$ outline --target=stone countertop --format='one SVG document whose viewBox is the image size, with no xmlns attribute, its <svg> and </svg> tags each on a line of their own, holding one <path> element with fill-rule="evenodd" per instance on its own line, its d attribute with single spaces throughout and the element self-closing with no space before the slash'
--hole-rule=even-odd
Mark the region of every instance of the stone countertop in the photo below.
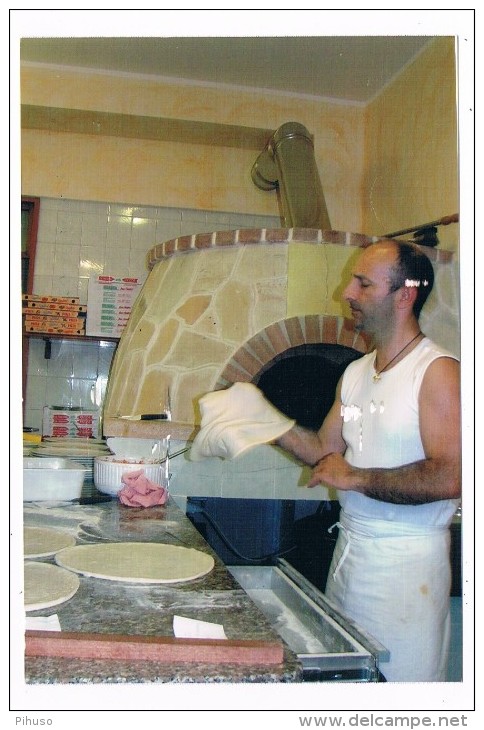
<svg viewBox="0 0 484 730">
<path fill-rule="evenodd" d="M 195 548 L 211 554 L 215 560 L 214 570 L 202 578 L 175 585 L 133 584 L 80 576 L 80 588 L 73 598 L 53 608 L 28 613 L 28 617 L 58 615 L 61 627 L 65 631 L 173 636 L 173 615 L 177 615 L 223 625 L 228 639 L 269 641 L 280 640 L 266 619 L 184 514 L 170 499 L 167 505 L 145 509 L 125 507 L 116 499 L 92 504 L 64 503 L 33 503 L 24 505 L 24 525 L 30 526 L 54 527 L 74 535 L 78 544 L 97 543 L 105 541 L 150 541 Z M 282 665 L 257 666 L 224 664 L 220 665 L 181 663 L 177 665 L 142 661 L 131 662 L 116 660 L 82 660 L 61 658 L 27 657 L 25 663 L 25 681 L 32 684 L 101 683 L 116 683 L 279 682 L 301 682 L 302 668 L 295 654 L 285 645 Z"/>
</svg>

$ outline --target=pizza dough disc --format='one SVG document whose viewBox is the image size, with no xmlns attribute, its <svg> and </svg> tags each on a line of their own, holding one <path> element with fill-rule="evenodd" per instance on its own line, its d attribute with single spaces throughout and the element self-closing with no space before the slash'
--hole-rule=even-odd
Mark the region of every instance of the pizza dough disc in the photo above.
<svg viewBox="0 0 484 730">
<path fill-rule="evenodd" d="M 74 537 L 69 534 L 56 529 L 39 527 L 24 527 L 24 557 L 29 558 L 37 558 L 50 556 L 62 549 L 75 545 L 76 541 Z"/>
<path fill-rule="evenodd" d="M 33 611 L 53 607 L 70 599 L 78 590 L 80 583 L 78 576 L 71 572 L 47 563 L 25 561 L 24 566 L 24 602 L 26 611 Z"/>
<path fill-rule="evenodd" d="M 210 572 L 214 566 L 214 559 L 206 553 L 192 549 L 160 543 L 146 543 L 127 542 L 123 543 L 110 543 L 86 545 L 79 545 L 67 548 L 56 554 L 55 560 L 58 565 L 84 575 L 103 579 L 137 583 L 176 583 L 196 579 Z"/>
</svg>

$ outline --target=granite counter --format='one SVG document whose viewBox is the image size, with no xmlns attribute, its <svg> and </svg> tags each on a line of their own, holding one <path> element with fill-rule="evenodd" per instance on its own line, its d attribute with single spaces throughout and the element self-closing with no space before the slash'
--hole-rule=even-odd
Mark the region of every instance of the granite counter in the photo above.
<svg viewBox="0 0 484 730">
<path fill-rule="evenodd" d="M 223 625 L 227 638 L 237 640 L 281 641 L 266 619 L 184 514 L 171 499 L 165 506 L 145 509 L 125 507 L 116 499 L 93 504 L 63 503 L 32 503 L 24 505 L 24 525 L 29 526 L 55 527 L 73 535 L 79 545 L 109 541 L 158 542 L 194 548 L 212 554 L 216 565 L 209 574 L 196 580 L 175 584 L 134 584 L 80 576 L 80 587 L 73 598 L 49 610 L 29 612 L 28 616 L 48 616 L 57 613 L 62 631 L 152 635 L 173 637 L 173 616 L 177 615 Z M 25 682 L 35 684 L 99 683 L 292 682 L 302 681 L 302 669 L 296 655 L 284 645 L 284 660 L 282 664 L 262 666 L 222 664 L 181 663 L 177 665 L 144 661 L 98 660 L 34 657 L 27 657 L 25 663 Z M 54 563 L 53 558 L 43 559 Z"/>
</svg>

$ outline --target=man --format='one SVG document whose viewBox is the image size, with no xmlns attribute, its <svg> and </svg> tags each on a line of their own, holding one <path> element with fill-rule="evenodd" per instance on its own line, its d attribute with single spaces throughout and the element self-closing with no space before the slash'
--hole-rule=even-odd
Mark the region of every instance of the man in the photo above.
<svg viewBox="0 0 484 730">
<path fill-rule="evenodd" d="M 338 536 L 327 581 L 326 594 L 340 610 L 375 637 L 391 652 L 390 661 L 379 668 L 387 681 L 445 681 L 450 625 L 449 602 L 450 587 L 449 526 L 460 499 L 460 396 L 459 365 L 454 357 L 428 339 L 420 330 L 417 318 L 433 286 L 434 274 L 429 258 L 415 245 L 384 239 L 364 249 L 357 261 L 352 278 L 343 295 L 349 304 L 357 329 L 373 335 L 375 350 L 348 365 L 337 387 L 335 401 L 318 432 L 307 430 L 277 411 L 251 383 L 237 383 L 229 389 L 208 394 L 201 399 L 202 427 L 192 446 L 192 459 L 214 456 L 232 458 L 258 443 L 276 443 L 314 468 L 308 486 L 322 484 L 336 488 L 341 506 Z"/>
<path fill-rule="evenodd" d="M 444 681 L 448 651 L 450 574 L 448 528 L 460 497 L 460 400 L 459 365 L 454 358 L 425 337 L 418 325 L 419 312 L 432 288 L 433 272 L 429 259 L 411 244 L 383 240 L 365 249 L 359 258 L 351 280 L 343 295 L 350 305 L 356 328 L 373 335 L 376 350 L 349 365 L 338 384 L 335 402 L 317 434 L 296 425 L 278 439 L 279 445 L 314 467 L 309 487 L 322 483 L 336 488 L 341 506 L 340 529 L 326 588 L 326 596 L 390 650 L 391 660 L 380 668 L 388 681 Z"/>
</svg>

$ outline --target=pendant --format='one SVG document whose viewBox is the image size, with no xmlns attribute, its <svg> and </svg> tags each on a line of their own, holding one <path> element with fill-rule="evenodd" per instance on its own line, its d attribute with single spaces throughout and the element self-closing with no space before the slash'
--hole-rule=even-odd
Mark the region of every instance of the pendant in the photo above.
<svg viewBox="0 0 484 730">
<path fill-rule="evenodd" d="M 378 382 L 381 378 L 380 374 L 377 372 L 375 372 L 375 373 L 372 377 L 373 382 Z"/>
</svg>

